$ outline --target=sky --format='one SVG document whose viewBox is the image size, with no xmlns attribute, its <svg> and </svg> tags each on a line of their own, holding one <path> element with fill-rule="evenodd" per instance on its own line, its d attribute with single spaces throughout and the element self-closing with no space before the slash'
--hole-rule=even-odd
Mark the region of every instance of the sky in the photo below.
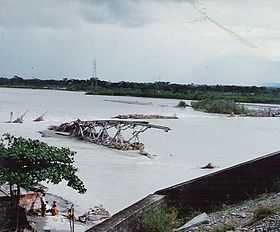
<svg viewBox="0 0 280 232">
<path fill-rule="evenodd" d="M 97 76 L 101 79 L 115 81 L 139 81 L 143 82 L 164 81 L 180 83 L 212 84 L 260 85 L 267 83 L 279 82 L 280 56 L 280 0 L 274 0 L 46 0 L 0 0 L 0 76 L 7 77 L 17 75 L 27 78 L 55 79 L 68 78 L 86 79 L 92 76 L 94 59 L 97 64 Z"/>
</svg>

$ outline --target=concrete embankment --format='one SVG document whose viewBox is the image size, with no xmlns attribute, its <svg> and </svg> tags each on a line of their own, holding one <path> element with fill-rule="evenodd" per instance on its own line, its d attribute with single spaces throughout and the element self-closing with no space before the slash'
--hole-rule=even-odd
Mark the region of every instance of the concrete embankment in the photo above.
<svg viewBox="0 0 280 232">
<path fill-rule="evenodd" d="M 186 212 L 194 210 L 200 210 L 207 211 L 220 206 L 224 203 L 229 204 L 242 201 L 262 193 L 271 191 L 275 186 L 275 181 L 279 180 L 280 174 L 280 152 L 276 152 L 234 166 L 229 168 L 212 173 L 165 189 L 160 190 L 129 207 L 123 210 L 104 222 L 88 230 L 87 232 L 110 232 L 114 231 L 131 232 L 137 232 L 141 227 L 141 223 L 144 216 L 149 210 L 166 206 L 173 207 Z"/>
<path fill-rule="evenodd" d="M 141 222 L 145 213 L 156 208 L 164 207 L 166 203 L 164 196 L 159 195 L 155 194 L 152 194 L 143 199 L 131 206 L 119 212 L 109 219 L 98 225 L 86 231 L 89 232 L 128 232 L 133 231 L 135 232 L 141 230 Z"/>
</svg>

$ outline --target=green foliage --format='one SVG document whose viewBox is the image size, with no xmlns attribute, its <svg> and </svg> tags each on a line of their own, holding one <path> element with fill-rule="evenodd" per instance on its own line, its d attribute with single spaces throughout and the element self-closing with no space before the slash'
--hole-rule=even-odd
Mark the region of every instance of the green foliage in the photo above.
<svg viewBox="0 0 280 232">
<path fill-rule="evenodd" d="M 226 225 L 222 225 L 210 231 L 213 232 L 222 232 L 231 231 L 235 231 L 235 227 L 232 225 L 224 224 Z"/>
<path fill-rule="evenodd" d="M 231 114 L 231 113 L 238 114 L 244 114 L 248 112 L 244 107 L 232 101 L 227 100 L 223 100 L 219 99 L 219 100 L 206 99 L 201 101 L 193 102 L 191 103 L 192 107 L 196 110 L 202 111 L 210 113 L 214 113 Z"/>
<path fill-rule="evenodd" d="M 40 182 L 44 181 L 50 183 L 57 184 L 64 180 L 68 183 L 66 184 L 81 193 L 84 193 L 86 190 L 81 180 L 76 176 L 77 168 L 73 166 L 74 160 L 74 152 L 67 148 L 58 148 L 53 146 L 49 146 L 45 143 L 38 140 L 26 139 L 21 137 L 17 137 L 6 134 L 2 136 L 0 143 L 0 163 L 1 167 L 0 172 L 0 184 L 7 183 L 7 182 L 12 185 L 15 184 L 27 189 Z"/>
<path fill-rule="evenodd" d="M 74 91 L 85 91 L 91 94 L 101 95 L 122 96 L 150 97 L 161 98 L 186 99 L 196 100 L 209 99 L 207 98 L 229 100 L 237 102 L 263 103 L 280 104 L 280 88 L 259 87 L 253 86 L 233 86 L 211 85 L 178 84 L 166 82 L 142 83 L 121 81 L 119 82 L 113 82 L 97 79 L 96 84 L 99 87 L 92 92 L 92 80 L 71 79 L 65 78 L 61 80 L 24 79 L 15 75 L 13 78 L 8 78 L 0 77 L 0 86 L 8 87 L 25 88 L 50 89 L 58 89 Z"/>
<path fill-rule="evenodd" d="M 161 209 L 156 209 L 148 212 L 144 217 L 144 227 L 147 232 L 172 232 L 172 228 L 177 227 L 180 220 L 178 218 L 178 213 L 176 209 L 174 208 L 166 209 L 165 207 L 164 209 L 160 208 Z"/>
<path fill-rule="evenodd" d="M 274 212 L 274 210 L 270 208 L 266 207 L 260 207 L 254 210 L 254 212 L 253 221 L 257 221 L 262 219 L 273 214 Z"/>
</svg>

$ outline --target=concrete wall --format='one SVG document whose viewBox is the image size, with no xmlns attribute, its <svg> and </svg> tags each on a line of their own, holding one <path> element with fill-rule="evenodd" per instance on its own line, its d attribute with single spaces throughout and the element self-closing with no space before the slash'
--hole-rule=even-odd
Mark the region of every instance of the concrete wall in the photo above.
<svg viewBox="0 0 280 232">
<path fill-rule="evenodd" d="M 253 195 L 269 191 L 276 187 L 280 188 L 280 152 L 276 152 L 247 162 L 200 177 L 165 189 L 160 190 L 118 213 L 111 218 L 87 231 L 90 232 L 136 232 L 140 230 L 144 212 L 157 207 L 162 207 L 167 205 L 171 207 L 174 206 L 186 212 L 190 210 L 196 210 L 198 209 L 206 211 L 223 203 L 232 203 L 252 197 Z M 279 181 L 278 186 L 275 186 L 275 181 Z"/>
<path fill-rule="evenodd" d="M 280 152 L 276 152 L 229 168 L 179 184 L 156 192 L 158 194 L 166 195 L 166 199 L 168 200 L 168 204 L 184 210 L 193 209 L 201 209 L 205 210 L 218 206 L 222 203 L 232 203 L 249 198 L 257 194 L 272 191 L 274 187 L 278 187 L 280 191 Z M 279 186 L 274 185 L 277 180 Z"/>
<path fill-rule="evenodd" d="M 86 231 L 89 232 L 136 232 L 140 230 L 141 228 L 141 222 L 143 218 L 144 213 L 155 208 L 162 207 L 165 203 L 165 201 L 164 196 L 154 194 L 148 196 L 142 200 L 127 208 L 114 215 L 113 217 L 94 227 Z"/>
</svg>

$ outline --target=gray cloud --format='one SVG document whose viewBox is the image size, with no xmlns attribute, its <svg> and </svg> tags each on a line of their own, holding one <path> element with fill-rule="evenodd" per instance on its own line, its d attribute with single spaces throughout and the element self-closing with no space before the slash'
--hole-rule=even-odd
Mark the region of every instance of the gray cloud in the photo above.
<svg viewBox="0 0 280 232">
<path fill-rule="evenodd" d="M 15 28 L 17 29 L 31 27 L 50 28 L 54 28 L 73 27 L 73 25 L 77 25 L 79 22 L 79 16 L 76 9 L 74 2 L 68 2 L 64 0 L 57 1 L 53 0 L 44 1 L 36 0 L 21 1 L 15 0 L 0 0 L 0 26 L 8 28 Z"/>
<path fill-rule="evenodd" d="M 137 27 L 145 24 L 153 20 L 149 16 L 145 15 L 145 9 L 140 1 L 131 1 L 121 0 L 119 1 L 107 0 L 104 1 L 98 1 L 92 2 L 86 0 L 87 6 L 83 5 L 81 8 L 81 14 L 84 18 L 86 20 L 91 23 L 115 24 L 119 24 L 123 26 Z"/>
<path fill-rule="evenodd" d="M 82 22 L 84 20 L 92 24 L 117 24 L 122 26 L 135 27 L 143 26 L 154 21 L 159 7 L 170 2 L 176 3 L 189 2 L 194 0 L 59 0 L 61 1 L 51 0 L 46 1 L 40 0 L 29 0 L 25 1 L 11 0 L 0 0 L 0 26 L 5 27 L 24 27 L 22 28 L 31 27 L 56 28 L 79 26 Z"/>
<path fill-rule="evenodd" d="M 85 4 L 89 7 L 82 7 L 82 16 L 88 21 L 92 23 L 117 24 L 124 26 L 133 27 L 138 27 L 156 21 L 156 16 L 158 8 L 163 5 L 170 3 L 176 4 L 181 3 L 192 3 L 196 0 L 117 0 L 102 0 L 92 1 L 88 0 L 82 1 L 80 0 L 81 3 Z M 150 14 L 147 12 L 150 11 Z"/>
<path fill-rule="evenodd" d="M 266 77 L 272 82 L 278 82 L 279 78 L 278 72 L 279 62 L 272 62 L 266 59 L 260 57 L 246 56 L 223 56 L 209 62 L 205 64 L 198 65 L 195 69 L 196 77 L 194 82 L 202 84 L 207 83 L 216 84 L 222 81 L 225 84 L 244 84 L 248 85 L 257 83 L 261 85 L 266 82 Z"/>
<path fill-rule="evenodd" d="M 272 0 L 269 4 L 262 0 L 248 0 L 246 4 L 241 0 L 207 0 L 199 1 L 198 6 L 205 11 L 218 22 L 244 38 L 259 45 L 257 49 L 246 46 L 213 23 L 206 21 L 195 23 L 187 22 L 201 17 L 192 5 L 197 0 L 58 0 L 0 0 L 0 76 L 12 76 L 16 74 L 29 77 L 49 78 L 74 77 L 85 78 L 91 76 L 93 59 L 97 59 L 98 73 L 101 78 L 114 81 L 123 80 L 153 81 L 158 79 L 183 83 L 191 82 L 222 83 L 258 83 L 276 79 L 279 63 L 272 62 L 280 58 L 280 47 L 278 40 L 280 33 L 279 21 L 280 17 L 277 11 L 280 5 L 279 0 Z M 250 17 L 248 17 L 248 9 L 250 9 Z"/>
</svg>

